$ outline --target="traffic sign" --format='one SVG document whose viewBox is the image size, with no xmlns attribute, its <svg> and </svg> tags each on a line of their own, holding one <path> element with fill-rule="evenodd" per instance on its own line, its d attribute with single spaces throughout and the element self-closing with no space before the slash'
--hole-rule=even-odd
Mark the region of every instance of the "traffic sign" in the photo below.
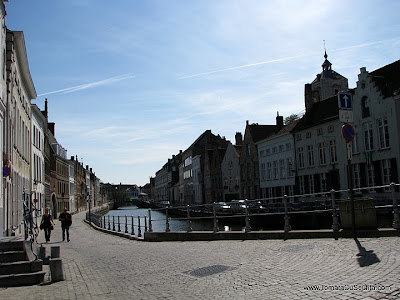
<svg viewBox="0 0 400 300">
<path fill-rule="evenodd" d="M 339 118 L 340 122 L 347 123 L 353 123 L 354 119 L 353 115 L 353 111 L 351 110 L 339 110 Z"/>
<path fill-rule="evenodd" d="M 355 130 L 353 126 L 349 124 L 344 124 L 342 127 L 342 135 L 344 139 L 348 142 L 352 141 L 354 139 L 355 135 Z"/>
<path fill-rule="evenodd" d="M 11 169 L 9 167 L 5 166 L 3 166 L 3 177 L 6 177 L 10 175 L 11 171 Z"/>
<path fill-rule="evenodd" d="M 339 93 L 338 96 L 338 101 L 339 109 L 343 109 L 350 110 L 352 109 L 352 95 L 349 93 Z"/>
</svg>

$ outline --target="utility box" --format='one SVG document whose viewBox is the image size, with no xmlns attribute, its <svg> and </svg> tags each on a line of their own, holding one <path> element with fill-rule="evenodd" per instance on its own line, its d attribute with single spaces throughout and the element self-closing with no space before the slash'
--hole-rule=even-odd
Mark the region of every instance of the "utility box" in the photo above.
<svg viewBox="0 0 400 300">
<path fill-rule="evenodd" d="M 374 199 L 372 198 L 354 198 L 355 222 L 356 228 L 375 229 L 377 228 L 377 220 Z M 351 204 L 351 200 L 345 200 L 338 202 L 340 221 L 341 228 L 346 229 L 352 229 Z"/>
</svg>

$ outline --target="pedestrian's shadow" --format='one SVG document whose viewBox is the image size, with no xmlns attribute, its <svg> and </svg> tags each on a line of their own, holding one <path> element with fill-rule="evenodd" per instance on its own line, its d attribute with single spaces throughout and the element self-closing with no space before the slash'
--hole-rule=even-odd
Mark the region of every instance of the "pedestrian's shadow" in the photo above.
<svg viewBox="0 0 400 300">
<path fill-rule="evenodd" d="M 366 250 L 361 244 L 357 238 L 354 238 L 355 241 L 359 250 L 359 252 L 357 255 L 357 260 L 361 268 L 362 267 L 366 267 L 380 262 L 380 260 L 374 252 L 373 250 Z"/>
</svg>

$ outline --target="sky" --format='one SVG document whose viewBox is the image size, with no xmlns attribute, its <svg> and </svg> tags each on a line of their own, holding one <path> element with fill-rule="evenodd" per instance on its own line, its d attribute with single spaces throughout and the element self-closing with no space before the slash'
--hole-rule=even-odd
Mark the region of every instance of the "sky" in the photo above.
<svg viewBox="0 0 400 300">
<path fill-rule="evenodd" d="M 185 150 L 207 129 L 233 142 L 236 131 L 244 133 L 247 119 L 250 123 L 274 124 L 277 112 L 283 117 L 304 112 L 304 85 L 313 81 L 322 70 L 325 49 L 334 70 L 349 79 L 349 88 L 355 88 L 361 66 L 373 71 L 400 59 L 400 23 L 398 18 L 400 0 L 365 0 L 361 1 L 333 0 L 300 1 L 290 0 L 141 0 L 71 0 L 65 1 L 43 0 L 10 0 L 6 5 L 6 27 L 11 30 L 24 32 L 30 71 L 38 97 L 31 101 L 43 110 L 45 98 L 48 98 L 49 122 L 55 122 L 55 136 L 60 145 L 68 151 L 68 157 L 77 156 L 79 161 L 89 166 L 102 182 L 144 185 L 173 155 Z"/>
</svg>

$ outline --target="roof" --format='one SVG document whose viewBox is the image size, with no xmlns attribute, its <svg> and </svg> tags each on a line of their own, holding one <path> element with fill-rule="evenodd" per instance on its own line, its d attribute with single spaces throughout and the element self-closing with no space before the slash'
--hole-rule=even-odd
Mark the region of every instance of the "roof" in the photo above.
<svg viewBox="0 0 400 300">
<path fill-rule="evenodd" d="M 382 93 L 385 99 L 387 98 L 400 93 L 400 60 L 399 60 L 392 63 L 374 71 L 370 72 L 370 76 L 373 81 Z"/>
<path fill-rule="evenodd" d="M 298 122 L 292 130 L 295 132 L 305 129 L 313 127 L 333 120 L 338 119 L 339 112 L 337 96 L 333 96 L 323 101 L 317 102 L 312 106 L 310 110 L 305 113 L 304 115 Z"/>
<path fill-rule="evenodd" d="M 273 134 L 278 130 L 278 126 L 276 125 L 264 125 L 252 124 L 247 126 L 249 126 L 249 131 L 252 137 L 254 143 L 266 138 Z"/>
</svg>

